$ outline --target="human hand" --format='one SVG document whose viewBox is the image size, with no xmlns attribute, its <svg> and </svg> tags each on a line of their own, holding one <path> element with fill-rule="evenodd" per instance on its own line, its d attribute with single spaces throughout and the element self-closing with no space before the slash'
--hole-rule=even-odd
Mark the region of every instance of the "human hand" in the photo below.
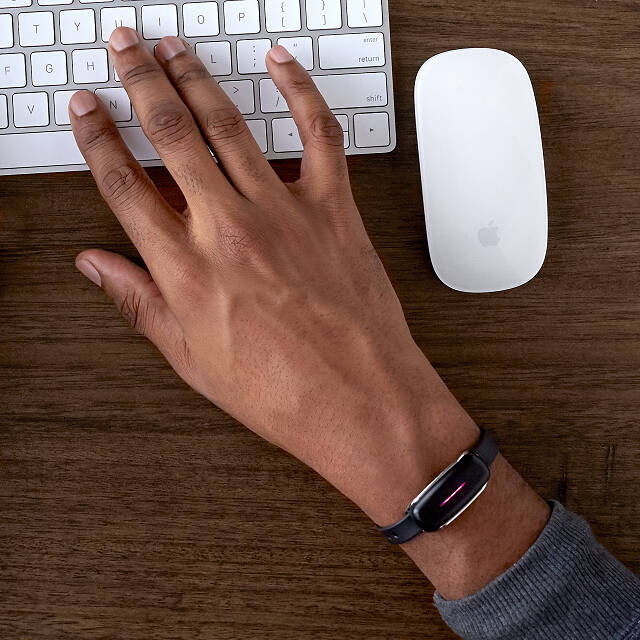
<svg viewBox="0 0 640 640">
<path fill-rule="evenodd" d="M 417 422 L 433 425 L 433 404 L 426 408 L 425 395 L 436 405 L 449 395 L 411 338 L 399 301 L 367 236 L 350 190 L 342 130 L 307 73 L 282 47 L 275 47 L 267 57 L 268 71 L 288 103 L 305 145 L 299 180 L 289 185 L 280 181 L 260 151 L 240 113 L 191 50 L 175 37 L 164 38 L 153 55 L 133 29 L 119 28 L 111 35 L 110 55 L 145 132 L 183 193 L 189 208 L 179 213 L 169 206 L 128 151 L 105 109 L 90 91 L 77 92 L 70 103 L 71 121 L 76 139 L 103 196 L 144 258 L 149 273 L 120 256 L 100 250 L 87 250 L 77 257 L 77 268 L 103 288 L 131 324 L 155 344 L 179 375 L 190 385 L 261 436 L 292 453 L 317 470 L 378 520 L 394 517 L 413 489 L 406 488 L 392 515 L 387 513 L 390 487 L 380 486 L 379 477 L 407 465 L 399 450 L 423 436 L 410 432 Z M 465 428 L 460 436 L 468 445 L 477 435 L 476 429 L 460 408 L 457 419 Z M 420 461 L 420 475 L 440 460 Z M 213 161 L 208 147 L 213 149 L 221 165 Z M 426 439 L 430 428 L 421 427 Z"/>
<path fill-rule="evenodd" d="M 119 255 L 95 249 L 82 252 L 75 261 L 81 272 L 105 290 L 132 325 L 150 339 L 187 383 L 263 437 L 292 453 L 317 471 L 360 506 L 376 523 L 388 524 L 400 518 L 407 503 L 448 463 L 477 439 L 478 431 L 412 340 L 397 297 L 368 238 L 350 190 L 341 129 L 310 78 L 283 48 L 277 46 L 266 56 L 269 73 L 287 101 L 305 147 L 299 181 L 284 185 L 264 158 L 238 111 L 189 48 L 179 38 L 164 38 L 153 56 L 133 30 L 119 27 L 111 36 L 110 55 L 146 134 L 183 193 L 188 206 L 183 213 L 171 208 L 127 149 L 105 109 L 90 91 L 77 92 L 69 103 L 75 137 L 102 194 L 145 260 L 149 273 Z M 547 520 L 548 508 L 500 456 L 492 466 L 493 479 L 484 494 L 452 529 L 405 544 L 405 550 L 446 597 L 459 597 L 480 588 L 523 554 Z M 208 147 L 214 150 L 220 164 L 214 163 Z"/>
</svg>

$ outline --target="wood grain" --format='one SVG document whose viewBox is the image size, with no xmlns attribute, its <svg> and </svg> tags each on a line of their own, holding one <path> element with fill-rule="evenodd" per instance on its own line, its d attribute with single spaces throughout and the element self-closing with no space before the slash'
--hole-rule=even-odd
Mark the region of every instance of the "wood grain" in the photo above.
<svg viewBox="0 0 640 640">
<path fill-rule="evenodd" d="M 586 517 L 603 543 L 634 570 L 639 571 L 638 534 L 640 530 L 638 413 L 640 406 L 640 226 L 639 11 L 637 1 L 456 1 L 391 0 L 399 147 L 395 154 L 351 159 L 353 186 L 365 223 L 397 289 L 416 339 L 463 404 L 480 423 L 496 428 L 507 456 L 545 497 L 559 498 Z M 222 639 L 452 638 L 430 603 L 431 588 L 403 554 L 386 546 L 364 516 L 313 473 L 249 433 L 180 382 L 148 342 L 132 333 L 102 294 L 74 270 L 73 258 L 82 248 L 97 246 L 136 255 L 86 173 L 1 178 L 0 289 L 0 636 L 4 639 Z M 550 228 L 548 257 L 540 274 L 530 284 L 504 294 L 474 296 L 449 291 L 435 277 L 427 256 L 412 108 L 412 83 L 421 62 L 437 52 L 465 46 L 492 46 L 514 52 L 529 69 L 539 102 L 548 177 Z M 181 199 L 163 169 L 151 173 L 171 200 Z M 295 161 L 276 165 L 283 176 L 296 174 Z"/>
</svg>

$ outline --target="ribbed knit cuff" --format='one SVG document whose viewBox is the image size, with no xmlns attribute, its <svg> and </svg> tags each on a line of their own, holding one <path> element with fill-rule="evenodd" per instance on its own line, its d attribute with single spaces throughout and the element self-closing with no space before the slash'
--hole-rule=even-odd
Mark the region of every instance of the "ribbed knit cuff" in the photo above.
<svg viewBox="0 0 640 640">
<path fill-rule="evenodd" d="M 505 572 L 477 593 L 459 600 L 446 600 L 436 591 L 434 601 L 444 621 L 465 640 L 634 640 L 640 639 L 640 579 L 608 553 L 595 539 L 585 519 L 570 512 L 557 502 L 552 502 L 552 512 L 549 522 L 536 541 L 523 557 Z"/>
</svg>

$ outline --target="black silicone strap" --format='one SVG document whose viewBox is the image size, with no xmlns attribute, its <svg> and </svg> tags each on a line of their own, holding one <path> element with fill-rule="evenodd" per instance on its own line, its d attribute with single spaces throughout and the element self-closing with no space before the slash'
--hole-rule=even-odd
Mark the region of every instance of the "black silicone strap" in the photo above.
<svg viewBox="0 0 640 640">
<path fill-rule="evenodd" d="M 468 452 L 477 456 L 489 467 L 498 454 L 498 447 L 496 442 L 489 432 L 481 429 L 481 436 L 474 448 L 473 448 Z"/>
<path fill-rule="evenodd" d="M 393 544 L 401 544 L 410 540 L 422 532 L 422 528 L 415 522 L 410 513 L 409 507 L 401 520 L 392 525 L 385 527 L 378 527 L 378 529 L 388 541 Z"/>
<path fill-rule="evenodd" d="M 424 530 L 415 522 L 411 513 L 411 509 L 412 505 L 410 504 L 401 520 L 389 526 L 383 527 L 378 527 L 378 529 L 391 544 L 401 544 L 410 540 Z M 498 454 L 498 446 L 491 434 L 483 429 L 481 429 L 481 435 L 477 443 L 468 453 L 477 456 L 489 467 Z"/>
</svg>

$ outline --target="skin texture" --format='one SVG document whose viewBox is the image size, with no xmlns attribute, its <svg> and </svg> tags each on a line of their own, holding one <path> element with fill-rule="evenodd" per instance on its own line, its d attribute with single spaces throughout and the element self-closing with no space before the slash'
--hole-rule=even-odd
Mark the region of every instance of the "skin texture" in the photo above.
<svg viewBox="0 0 640 640">
<path fill-rule="evenodd" d="M 264 438 L 300 458 L 361 507 L 379 525 L 398 520 L 410 500 L 444 467 L 477 440 L 479 431 L 442 382 L 411 337 L 399 301 L 370 242 L 351 193 L 341 128 L 304 69 L 279 46 L 266 56 L 269 73 L 287 101 L 305 146 L 299 181 L 284 185 L 264 158 L 238 111 L 189 48 L 179 38 L 165 37 L 153 54 L 131 29 L 123 27 L 113 32 L 109 53 L 146 134 L 185 196 L 188 208 L 180 213 L 170 207 L 126 148 L 104 107 L 88 92 L 77 92 L 69 104 L 74 135 L 102 194 L 143 257 L 149 272 L 118 255 L 93 248 L 77 256 L 78 269 L 104 290 L 135 329 L 149 338 L 186 383 Z M 476 591 L 518 559 L 534 541 L 548 519 L 548 508 L 501 457 L 496 460 L 488 489 L 453 525 L 435 534 L 422 534 L 404 548 L 445 597 L 457 598 Z"/>
</svg>

